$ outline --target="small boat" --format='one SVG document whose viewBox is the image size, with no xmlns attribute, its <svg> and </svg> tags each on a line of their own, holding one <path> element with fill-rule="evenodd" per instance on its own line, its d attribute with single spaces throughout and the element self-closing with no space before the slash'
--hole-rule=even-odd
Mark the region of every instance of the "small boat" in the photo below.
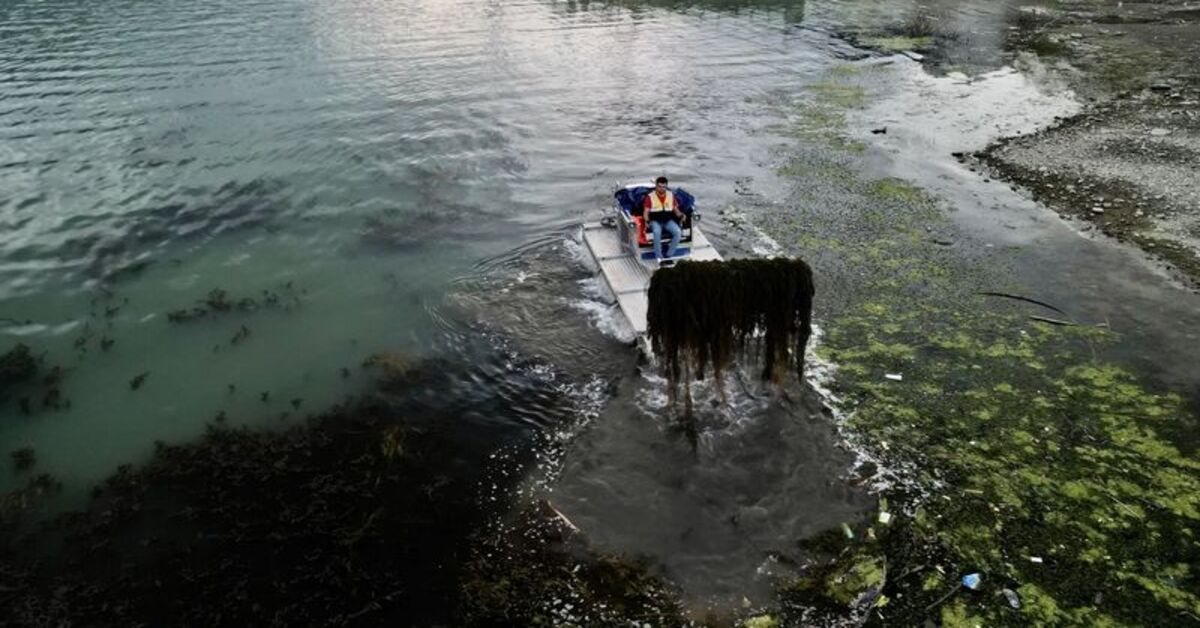
<svg viewBox="0 0 1200 628">
<path fill-rule="evenodd" d="M 648 294 L 651 277 L 659 268 L 655 258 L 651 234 L 642 217 L 642 204 L 645 198 L 655 187 L 652 183 L 626 185 L 615 190 L 611 213 L 601 220 L 583 224 L 583 240 L 607 287 L 638 338 L 639 344 L 644 345 L 647 328 Z M 691 260 L 697 261 L 718 260 L 722 258 L 697 225 L 700 220 L 694 198 L 679 186 L 671 189 L 679 202 L 680 208 L 685 217 L 681 226 L 682 238 L 673 260 L 677 262 Z M 669 243 L 669 237 L 663 237 L 664 256 Z"/>
</svg>

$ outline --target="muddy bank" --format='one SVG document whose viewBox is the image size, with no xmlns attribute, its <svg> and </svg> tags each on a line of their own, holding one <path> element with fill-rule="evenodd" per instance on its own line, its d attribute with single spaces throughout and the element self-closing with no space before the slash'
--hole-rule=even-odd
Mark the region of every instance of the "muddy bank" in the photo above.
<svg viewBox="0 0 1200 628">
<path fill-rule="evenodd" d="M 1173 269 L 1184 284 L 1200 288 L 1200 185 L 1195 174 L 1200 168 L 1200 80 L 1193 61 L 1200 57 L 1200 11 L 1187 3 L 1067 2 L 1015 9 L 1012 47 L 1036 53 L 1091 104 L 1080 114 L 1034 134 L 1001 140 L 972 157 L 986 165 L 991 174 L 1030 190 L 1036 199 L 1056 211 L 1085 223 L 1085 229 L 1137 246 Z"/>
</svg>

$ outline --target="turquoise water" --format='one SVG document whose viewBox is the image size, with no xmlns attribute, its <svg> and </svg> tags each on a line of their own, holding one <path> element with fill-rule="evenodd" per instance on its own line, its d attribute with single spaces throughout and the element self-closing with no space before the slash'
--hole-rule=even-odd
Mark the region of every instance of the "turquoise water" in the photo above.
<svg viewBox="0 0 1200 628">
<path fill-rule="evenodd" d="M 21 341 L 67 371 L 60 389 L 70 408 L 45 408 L 41 384 L 13 390 L 0 408 L 0 449 L 35 448 L 38 471 L 56 475 L 72 493 L 85 490 L 122 463 L 143 461 L 156 441 L 188 440 L 223 411 L 231 424 L 284 425 L 365 387 L 358 364 L 374 351 L 389 350 L 415 357 L 448 352 L 442 311 L 446 297 L 532 245 L 562 243 L 579 220 L 598 216 L 614 183 L 666 172 L 714 207 L 732 198 L 735 182 L 762 172 L 769 142 L 755 133 L 769 115 L 760 103 L 836 58 L 830 36 L 794 27 L 797 6 L 731 11 L 542 3 L 349 2 L 77 3 L 7 1 L 0 5 L 0 220 L 7 234 L 0 247 L 0 312 L 5 348 Z M 166 312 L 194 306 L 216 288 L 236 299 L 288 292 L 289 307 L 230 312 L 181 323 L 168 322 Z M 572 330 L 531 343 L 566 365 L 597 359 Z M 575 278 L 538 284 L 539 295 L 561 293 L 566 302 L 588 300 Z M 522 307 L 499 299 L 477 318 L 521 322 Z M 596 326 L 586 311 L 569 308 L 550 317 L 576 316 L 583 328 Z M 4 464 L 0 489 L 24 482 Z M 29 417 L 19 410 L 22 395 L 31 398 Z M 576 264 L 568 255 L 546 264 Z M 148 372 L 137 391 L 129 382 Z"/>
</svg>

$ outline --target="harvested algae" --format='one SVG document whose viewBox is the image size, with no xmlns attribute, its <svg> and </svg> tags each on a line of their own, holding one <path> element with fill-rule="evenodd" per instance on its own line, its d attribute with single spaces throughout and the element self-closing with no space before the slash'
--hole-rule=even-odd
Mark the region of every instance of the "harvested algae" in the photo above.
<svg viewBox="0 0 1200 628">
<path fill-rule="evenodd" d="M 811 315 L 814 288 L 811 268 L 802 259 L 770 259 L 744 259 L 728 261 L 685 262 L 674 268 L 660 270 L 654 274 L 649 288 L 648 333 L 653 351 L 661 357 L 672 398 L 676 398 L 679 384 L 686 386 L 690 375 L 702 380 L 709 370 L 718 384 L 736 355 L 754 347 L 762 363 L 763 380 L 779 381 L 789 367 L 801 375 L 806 345 L 812 332 Z M 685 392 L 685 399 L 690 411 L 690 396 Z"/>
</svg>

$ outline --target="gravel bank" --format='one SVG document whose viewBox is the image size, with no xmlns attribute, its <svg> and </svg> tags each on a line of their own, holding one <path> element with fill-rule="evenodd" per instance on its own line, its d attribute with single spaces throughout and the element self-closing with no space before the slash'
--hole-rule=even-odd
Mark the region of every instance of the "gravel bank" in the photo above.
<svg viewBox="0 0 1200 628">
<path fill-rule="evenodd" d="M 978 160 L 991 169 L 993 175 L 1028 188 L 1035 198 L 1062 214 L 1084 221 L 1084 228 L 1138 246 L 1176 271 L 1183 283 L 1200 289 L 1200 132 L 1200 76 L 1192 64 L 1200 55 L 1200 8 L 1186 3 L 1088 3 L 1066 2 L 1047 7 L 1018 9 L 1014 45 L 1033 51 L 1058 68 L 1080 95 L 1092 102 L 1082 113 L 1030 135 L 1002 139 L 966 160 Z"/>
</svg>

